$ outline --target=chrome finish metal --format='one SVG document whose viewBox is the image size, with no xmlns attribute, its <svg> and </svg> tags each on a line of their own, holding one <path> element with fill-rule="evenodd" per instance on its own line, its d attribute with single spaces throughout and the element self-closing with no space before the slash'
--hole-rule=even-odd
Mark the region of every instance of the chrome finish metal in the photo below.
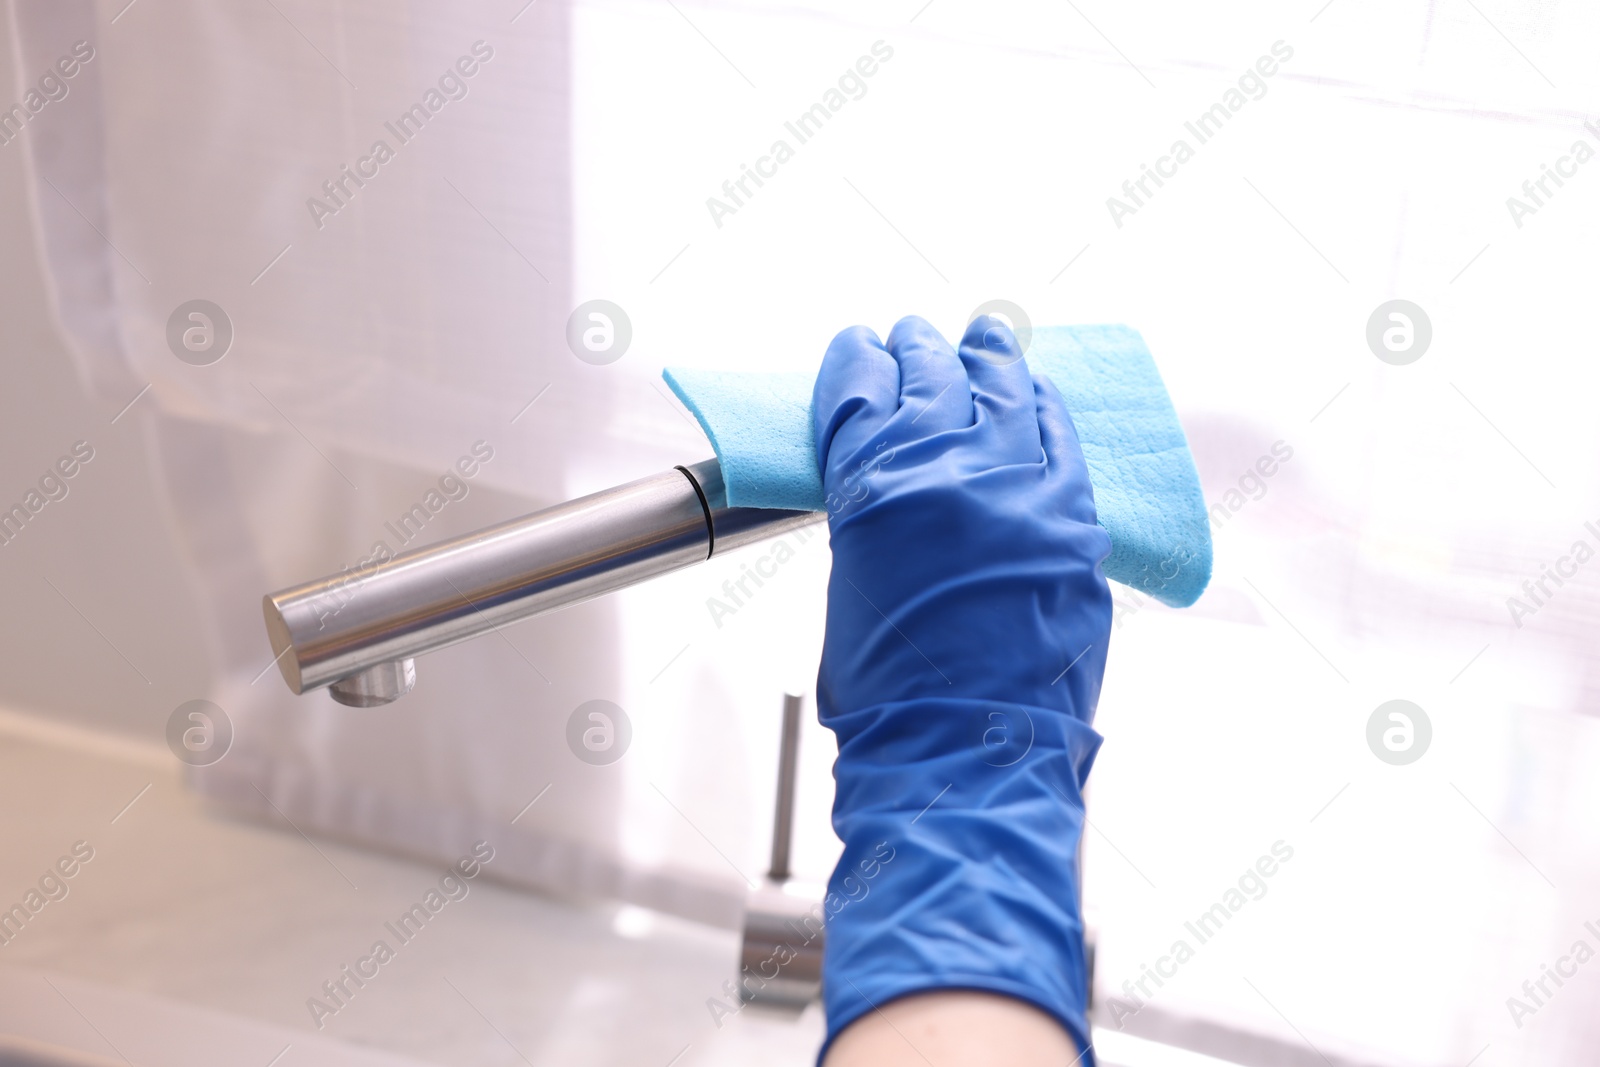
<svg viewBox="0 0 1600 1067">
<path fill-rule="evenodd" d="M 774 537 L 803 526 L 825 521 L 826 512 L 790 511 L 762 508 L 728 508 L 725 486 L 718 461 L 714 458 L 678 469 L 688 475 L 704 493 L 711 515 L 715 555 Z"/>
<path fill-rule="evenodd" d="M 802 695 L 784 694 L 778 774 L 770 868 L 764 884 L 748 894 L 743 925 L 738 985 L 742 1002 L 796 1013 L 820 996 L 822 955 L 825 941 L 822 904 L 825 888 L 791 881 L 790 860 L 794 815 L 799 733 Z"/>
<path fill-rule="evenodd" d="M 822 903 L 825 887 L 767 881 L 749 895 L 741 942 L 740 971 L 737 982 L 742 1002 L 797 1013 L 820 996 L 823 952 L 825 944 Z"/>
<path fill-rule="evenodd" d="M 796 782 L 797 754 L 802 695 L 787 692 L 784 696 L 780 740 L 780 748 L 771 856 L 768 879 L 780 883 L 791 876 L 790 862 Z"/>
<path fill-rule="evenodd" d="M 825 519 L 824 513 L 728 507 L 719 464 L 714 458 L 597 493 L 443 543 L 271 594 L 262 600 L 266 626 L 282 676 L 295 694 L 341 682 L 336 700 L 384 703 L 408 692 L 414 674 L 395 674 L 396 667 L 416 656 L 703 561 L 716 554 Z"/>
<path fill-rule="evenodd" d="M 388 704 L 409 693 L 415 685 L 415 660 L 408 658 L 403 660 L 381 663 L 358 674 L 341 679 L 330 686 L 330 694 L 336 702 L 354 707 L 373 707 Z"/>
</svg>

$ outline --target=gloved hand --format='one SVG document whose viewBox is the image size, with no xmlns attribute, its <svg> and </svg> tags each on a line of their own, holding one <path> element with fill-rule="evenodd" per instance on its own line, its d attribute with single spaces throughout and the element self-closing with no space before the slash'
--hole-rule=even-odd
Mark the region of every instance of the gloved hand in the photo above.
<svg viewBox="0 0 1600 1067">
<path fill-rule="evenodd" d="M 1108 535 L 1097 525 L 1091 489 L 1074 428 L 1056 387 L 1030 375 L 1012 332 L 998 318 L 982 317 L 969 326 L 958 354 L 925 320 L 912 316 L 897 323 L 885 344 L 863 326 L 839 333 L 827 352 L 814 392 L 815 439 L 828 503 L 833 560 L 818 695 L 819 717 L 838 736 L 834 825 L 846 848 L 830 882 L 823 987 L 829 1042 L 850 1022 L 896 996 L 938 989 L 974 989 L 1020 998 L 1057 1018 L 1084 1050 L 1089 1045 L 1076 852 L 1083 822 L 1081 789 L 1101 739 L 1090 726 L 1106 660 L 1113 604 L 1099 565 L 1111 549 Z"/>
</svg>

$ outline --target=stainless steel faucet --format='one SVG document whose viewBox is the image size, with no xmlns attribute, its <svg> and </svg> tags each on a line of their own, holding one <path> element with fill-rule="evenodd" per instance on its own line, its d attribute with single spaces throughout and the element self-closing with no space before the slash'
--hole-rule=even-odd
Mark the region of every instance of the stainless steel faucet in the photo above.
<svg viewBox="0 0 1600 1067">
<path fill-rule="evenodd" d="M 737 983 L 742 1004 L 753 1004 L 795 1015 L 820 997 L 823 955 L 826 941 L 823 904 L 826 886 L 810 886 L 792 879 L 791 862 L 802 696 L 793 692 L 784 694 L 770 864 L 765 881 L 746 895 Z"/>
<path fill-rule="evenodd" d="M 632 482 L 448 541 L 270 594 L 262 600 L 266 626 L 283 678 L 296 695 L 327 686 L 336 702 L 359 707 L 383 705 L 404 696 L 415 684 L 415 657 L 492 631 L 511 622 L 560 609 L 704 561 L 720 553 L 825 519 L 825 513 L 728 507 L 720 465 L 713 458 Z"/>
</svg>

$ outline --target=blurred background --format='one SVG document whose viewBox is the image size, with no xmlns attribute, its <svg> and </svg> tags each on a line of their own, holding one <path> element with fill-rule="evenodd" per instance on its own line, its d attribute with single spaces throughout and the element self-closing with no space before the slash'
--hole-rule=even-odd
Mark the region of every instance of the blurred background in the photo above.
<svg viewBox="0 0 1600 1067">
<path fill-rule="evenodd" d="M 1589 129 L 1599 11 L 1571 0 L 1181 4 L 609 0 L 379 1 L 7 0 L 0 117 L 0 521 L 0 908 L 49 897 L 0 947 L 0 1028 L 119 1063 L 808 1064 L 823 1032 L 819 1013 L 725 1012 L 747 885 L 766 865 L 783 691 L 809 692 L 820 647 L 828 547 L 812 538 L 732 617 L 706 607 L 756 548 L 427 657 L 406 700 L 365 711 L 286 691 L 258 607 L 263 593 L 710 455 L 706 439 L 658 379 L 663 365 L 806 370 L 841 327 L 921 314 L 954 337 L 980 303 L 1007 299 L 1037 324 L 1127 323 L 1146 337 L 1189 434 L 1214 522 L 1216 578 L 1195 608 L 1175 612 L 1120 587 L 1084 851 L 1102 1062 L 1510 1066 L 1592 1063 L 1600 951 L 1595 629 L 1600 521 L 1592 298 L 1600 129 Z M 480 841 L 494 853 L 464 894 L 331 1015 L 309 1004 Z M 796 824 L 796 873 L 820 882 L 832 866 L 830 740 L 807 701 Z M 1129 988 L 1264 856 L 1289 854 L 1257 896 L 1135 1011 Z M 574 757 L 567 722 L 589 700 L 613 701 L 632 724 L 626 751 L 601 766 Z M 595 299 L 615 304 L 632 328 L 624 350 L 598 365 L 567 343 L 569 317 Z M 222 708 L 232 743 L 207 766 L 181 761 L 170 727 L 194 699 Z M 729 189 L 782 139 L 793 150 L 761 184 Z M 1404 751 L 1380 741 L 1391 700 L 1410 701 Z M 832 116 L 802 143 L 786 125 L 822 101 Z M 181 343 L 197 306 L 217 335 Z"/>
</svg>

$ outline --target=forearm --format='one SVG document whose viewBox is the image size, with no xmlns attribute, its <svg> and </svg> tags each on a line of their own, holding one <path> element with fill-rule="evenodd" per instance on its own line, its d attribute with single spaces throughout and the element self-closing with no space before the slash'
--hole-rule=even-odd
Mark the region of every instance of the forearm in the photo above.
<svg viewBox="0 0 1600 1067">
<path fill-rule="evenodd" d="M 1057 1020 L 1021 1000 L 966 990 L 907 995 L 859 1018 L 837 1037 L 823 1061 L 823 1067 L 925 1067 L 930 1063 L 945 1067 L 1005 1064 L 1009 1067 L 1067 1067 L 1082 1060 L 1082 1050 Z"/>
</svg>

